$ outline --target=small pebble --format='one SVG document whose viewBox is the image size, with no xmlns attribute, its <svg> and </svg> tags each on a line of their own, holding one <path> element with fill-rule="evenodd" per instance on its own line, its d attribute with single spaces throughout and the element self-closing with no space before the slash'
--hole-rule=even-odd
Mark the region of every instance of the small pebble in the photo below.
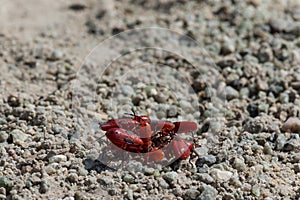
<svg viewBox="0 0 300 200">
<path fill-rule="evenodd" d="M 269 24 L 273 32 L 282 32 L 287 26 L 287 21 L 285 19 L 272 17 L 269 21 Z"/>
<path fill-rule="evenodd" d="M 47 182 L 49 181 L 43 180 L 42 180 L 40 184 L 40 192 L 43 193 L 47 193 L 49 191 L 50 187 L 49 183 Z"/>
<path fill-rule="evenodd" d="M 7 123 L 7 120 L 5 118 L 1 118 L 0 116 L 0 125 L 3 125 Z"/>
<path fill-rule="evenodd" d="M 170 183 L 176 180 L 178 176 L 179 175 L 175 172 L 166 172 L 163 176 L 164 179 Z"/>
<path fill-rule="evenodd" d="M 131 175 L 129 174 L 125 174 L 122 179 L 123 179 L 124 182 L 129 183 L 131 184 L 135 182 L 135 178 Z"/>
<path fill-rule="evenodd" d="M 233 164 L 234 168 L 241 172 L 241 171 L 245 171 L 246 169 L 246 165 L 242 159 L 236 158 L 235 157 Z"/>
<path fill-rule="evenodd" d="M 49 163 L 55 163 L 66 162 L 67 161 L 67 157 L 64 155 L 55 155 L 49 158 Z"/>
<path fill-rule="evenodd" d="M 197 189 L 191 188 L 187 190 L 186 189 L 185 196 L 188 197 L 190 199 L 196 199 L 200 194 L 200 193 Z"/>
<path fill-rule="evenodd" d="M 257 57 L 258 57 L 259 61 L 263 63 L 266 62 L 271 61 L 273 58 L 273 53 L 271 48 L 269 47 L 261 47 L 259 50 Z"/>
<path fill-rule="evenodd" d="M 172 192 L 176 197 L 177 195 L 177 197 L 182 195 L 183 192 L 181 188 L 177 187 L 173 189 Z"/>
<path fill-rule="evenodd" d="M 269 143 L 267 141 L 264 146 L 263 152 L 266 154 L 272 155 L 273 151 L 273 150 Z"/>
<path fill-rule="evenodd" d="M 90 158 L 84 160 L 85 169 L 86 168 L 88 170 L 92 169 L 95 165 L 95 163 L 93 159 L 88 159 Z"/>
<path fill-rule="evenodd" d="M 105 176 L 101 176 L 98 180 L 98 181 L 100 184 L 105 186 L 112 185 L 114 184 L 114 180 L 110 177 Z M 125 176 L 123 179 L 124 181 Z"/>
<path fill-rule="evenodd" d="M 78 175 L 76 173 L 72 173 L 67 176 L 67 180 L 71 183 L 77 183 L 78 181 Z"/>
<path fill-rule="evenodd" d="M 49 165 L 44 168 L 45 172 L 49 175 L 55 174 L 56 173 L 56 169 L 51 165 Z"/>
<path fill-rule="evenodd" d="M 127 85 L 122 85 L 120 88 L 123 94 L 127 96 L 131 96 L 135 94 L 135 92 L 133 88 L 131 86 Z"/>
<path fill-rule="evenodd" d="M 201 157 L 197 159 L 196 164 L 197 167 L 201 167 L 205 164 L 209 166 L 213 165 L 216 161 L 216 157 L 212 155 L 207 155 L 205 156 L 201 156 Z"/>
<path fill-rule="evenodd" d="M 135 199 L 133 197 L 133 191 L 130 189 L 128 189 L 125 196 L 126 197 L 130 200 L 131 200 Z"/>
<path fill-rule="evenodd" d="M 197 197 L 197 200 L 215 200 L 217 196 L 217 190 L 211 186 L 209 185 L 205 185 L 203 190 L 201 194 L 199 194 L 201 195 Z"/>
<path fill-rule="evenodd" d="M 289 95 L 286 93 L 281 93 L 279 97 L 280 102 L 283 104 L 285 104 L 289 102 Z"/>
<path fill-rule="evenodd" d="M 282 125 L 281 129 L 282 131 L 287 132 L 300 133 L 300 119 L 295 117 L 291 117 Z"/>
<path fill-rule="evenodd" d="M 233 174 L 232 172 L 228 171 L 221 170 L 217 169 L 212 169 L 210 173 L 211 176 L 215 179 L 221 182 L 225 182 L 229 181 Z"/>
<path fill-rule="evenodd" d="M 109 189 L 108 192 L 109 195 L 113 196 L 117 194 L 117 190 L 115 189 Z"/>
<path fill-rule="evenodd" d="M 225 39 L 224 37 L 224 42 L 222 43 L 221 50 L 222 54 L 226 55 L 234 52 L 235 50 L 235 42 L 234 40 L 227 37 Z"/>
<path fill-rule="evenodd" d="M 15 95 L 9 95 L 7 100 L 8 104 L 12 107 L 16 107 L 20 106 L 21 103 L 19 97 L 18 97 Z"/>
<path fill-rule="evenodd" d="M 237 188 L 240 188 L 242 185 L 241 181 L 239 180 L 238 176 L 232 176 L 230 180 L 230 184 Z"/>
<path fill-rule="evenodd" d="M 300 173 L 300 163 L 295 163 L 294 165 L 294 169 L 295 173 Z"/>
<path fill-rule="evenodd" d="M 7 141 L 7 140 L 9 136 L 9 134 L 8 134 L 4 131 L 0 131 L 0 142 L 4 142 Z"/>
<path fill-rule="evenodd" d="M 257 116 L 258 116 L 259 112 L 258 110 L 258 106 L 254 104 L 251 104 L 251 103 L 247 106 L 247 110 L 249 113 L 251 118 L 252 116 L 253 118 Z"/>
<path fill-rule="evenodd" d="M 268 91 L 269 89 L 269 85 L 265 80 L 259 79 L 257 81 L 257 87 L 259 91 Z"/>
<path fill-rule="evenodd" d="M 261 195 L 260 188 L 258 185 L 254 185 L 252 188 L 251 192 L 253 192 L 251 193 L 258 197 Z"/>
<path fill-rule="evenodd" d="M 168 110 L 167 112 L 167 116 L 170 117 L 175 117 L 177 114 L 177 109 L 178 111 L 177 106 L 175 106 L 171 105 Z"/>
<path fill-rule="evenodd" d="M 63 57 L 63 53 L 61 51 L 57 50 L 56 50 L 52 52 L 50 59 L 54 61 L 59 60 Z"/>
<path fill-rule="evenodd" d="M 166 179 L 164 179 L 160 177 L 160 178 L 157 179 L 158 182 L 160 186 L 161 187 L 165 189 L 168 189 L 170 187 L 169 184 L 164 180 Z"/>
<path fill-rule="evenodd" d="M 239 97 L 239 92 L 235 89 L 230 86 L 227 86 L 225 89 L 224 94 L 227 100 L 231 100 Z"/>
<path fill-rule="evenodd" d="M 283 135 L 285 134 L 279 134 L 276 140 L 276 149 L 278 150 L 282 150 L 283 149 L 285 145 L 287 140 L 285 136 Z"/>
<path fill-rule="evenodd" d="M 155 170 L 154 168 L 148 168 L 148 167 L 144 169 L 144 174 L 148 176 L 149 176 L 154 174 Z"/>
<path fill-rule="evenodd" d="M 0 176 L 0 187 L 2 187 L 9 191 L 13 186 L 13 182 L 7 178 L 3 176 Z"/>
<path fill-rule="evenodd" d="M 214 182 L 214 179 L 207 173 L 199 173 L 198 175 L 198 179 L 202 182 L 207 183 L 205 184 L 210 184 Z"/>
</svg>

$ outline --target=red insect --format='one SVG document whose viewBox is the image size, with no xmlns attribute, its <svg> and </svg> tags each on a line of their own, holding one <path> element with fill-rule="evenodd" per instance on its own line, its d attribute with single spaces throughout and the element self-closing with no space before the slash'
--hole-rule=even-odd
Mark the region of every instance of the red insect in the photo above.
<svg viewBox="0 0 300 200">
<path fill-rule="evenodd" d="M 195 145 L 177 136 L 177 134 L 183 133 L 190 132 L 197 130 L 197 124 L 193 122 L 183 121 L 185 122 L 177 122 L 173 123 L 169 121 L 163 120 L 152 120 L 147 116 L 138 116 L 134 113 L 132 118 L 122 118 L 109 120 L 99 126 L 104 131 L 106 131 L 106 137 L 114 144 L 118 147 L 126 151 L 136 153 L 146 153 L 147 159 L 149 161 L 159 161 L 165 158 L 165 154 L 163 150 L 167 145 L 170 145 L 166 152 L 166 156 L 169 155 L 174 155 L 176 158 L 187 159 L 193 150 Z"/>
</svg>

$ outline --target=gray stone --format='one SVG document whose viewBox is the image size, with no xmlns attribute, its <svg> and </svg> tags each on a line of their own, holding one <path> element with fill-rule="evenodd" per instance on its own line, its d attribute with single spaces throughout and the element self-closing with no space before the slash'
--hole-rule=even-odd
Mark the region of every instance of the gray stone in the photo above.
<svg viewBox="0 0 300 200">
<path fill-rule="evenodd" d="M 152 96 L 154 96 L 158 94 L 157 90 L 155 88 L 151 87 L 146 87 L 146 94 L 151 97 Z"/>
<path fill-rule="evenodd" d="M 151 175 L 153 175 L 155 171 L 155 169 L 153 168 L 148 168 L 147 166 L 144 170 L 144 174 L 148 176 Z"/>
<path fill-rule="evenodd" d="M 143 168 L 142 163 L 134 161 L 129 161 L 127 165 L 126 164 L 126 169 L 129 171 L 142 172 Z"/>
<path fill-rule="evenodd" d="M 245 131 L 249 132 L 250 133 L 258 133 L 262 131 L 264 127 L 264 123 L 260 120 L 260 117 L 257 117 L 253 119 L 250 119 L 245 123 L 243 127 Z"/>
<path fill-rule="evenodd" d="M 183 193 L 181 188 L 177 187 L 173 189 L 172 192 L 174 195 L 178 197 L 178 196 L 182 196 L 182 192 Z"/>
<path fill-rule="evenodd" d="M 131 175 L 129 174 L 125 174 L 123 177 L 123 181 L 127 183 L 131 183 L 130 184 L 135 182 L 135 178 Z"/>
<path fill-rule="evenodd" d="M 64 155 L 55 155 L 49 158 L 49 163 L 55 163 L 66 162 L 67 161 L 67 157 Z"/>
<path fill-rule="evenodd" d="M 0 187 L 2 187 L 6 189 L 6 190 L 10 190 L 13 186 L 13 182 L 7 178 L 3 176 L 0 176 Z"/>
<path fill-rule="evenodd" d="M 128 189 L 125 196 L 126 197 L 130 200 L 131 200 L 135 199 L 133 197 L 133 191 L 130 189 Z"/>
<path fill-rule="evenodd" d="M 225 97 L 227 100 L 231 100 L 239 97 L 239 92 L 235 89 L 230 86 L 227 86 L 225 89 L 224 93 Z"/>
<path fill-rule="evenodd" d="M 237 169 L 239 171 L 245 171 L 246 169 L 246 165 L 242 159 L 236 158 L 235 157 L 233 165 L 235 169 Z"/>
<path fill-rule="evenodd" d="M 60 60 L 63 56 L 63 52 L 62 52 L 58 50 L 54 50 L 51 55 L 50 58 L 50 59 L 55 61 L 56 60 Z"/>
<path fill-rule="evenodd" d="M 235 50 L 235 41 L 232 39 L 228 38 L 224 38 L 224 40 L 222 44 L 221 49 L 222 54 L 225 54 L 226 55 L 234 52 Z"/>
<path fill-rule="evenodd" d="M 154 96 L 155 101 L 159 103 L 166 103 L 166 102 L 168 98 L 168 96 L 163 93 L 158 93 L 158 94 Z"/>
<path fill-rule="evenodd" d="M 269 24 L 271 28 L 274 32 L 282 32 L 287 26 L 287 21 L 285 19 L 277 18 L 274 17 L 269 20 Z"/>
<path fill-rule="evenodd" d="M 67 180 L 71 183 L 77 183 L 78 181 L 78 175 L 75 173 L 71 173 L 67 176 Z"/>
<path fill-rule="evenodd" d="M 4 142 L 7 141 L 7 140 L 9 136 L 9 134 L 8 134 L 4 131 L 0 131 L 0 142 Z"/>
<path fill-rule="evenodd" d="M 200 173 L 199 172 L 198 177 L 201 182 L 207 183 L 205 184 L 210 184 L 214 182 L 214 179 L 207 173 Z"/>
<path fill-rule="evenodd" d="M 286 142 L 283 149 L 285 151 L 294 151 L 295 149 L 299 149 L 300 147 L 300 140 L 299 138 L 297 139 L 291 139 Z"/>
<path fill-rule="evenodd" d="M 134 94 L 135 92 L 133 88 L 131 86 L 127 85 L 122 85 L 120 88 L 123 94 L 127 96 L 130 96 Z"/>
<path fill-rule="evenodd" d="M 14 129 L 14 130 L 10 132 L 10 135 L 12 135 L 13 143 L 15 143 L 24 142 L 28 137 L 29 136 L 22 131 L 18 129 Z"/>
<path fill-rule="evenodd" d="M 95 163 L 93 159 L 92 159 L 89 158 L 85 160 L 84 163 L 86 169 L 88 170 L 92 169 L 95 165 Z"/>
<path fill-rule="evenodd" d="M 292 158 L 291 162 L 294 163 L 300 162 L 300 153 L 297 153 L 293 155 Z"/>
<path fill-rule="evenodd" d="M 110 177 L 105 176 L 101 176 L 98 180 L 99 183 L 104 186 L 113 185 L 114 184 L 114 180 Z"/>
<path fill-rule="evenodd" d="M 201 156 L 201 157 L 197 159 L 196 164 L 197 167 L 201 167 L 205 164 L 209 166 L 213 165 L 216 161 L 216 157 L 212 155 L 204 155 L 206 156 Z"/>
<path fill-rule="evenodd" d="M 253 187 L 252 185 L 251 193 L 256 196 L 259 197 L 261 193 L 260 192 L 260 187 L 258 185 L 254 185 Z"/>
<path fill-rule="evenodd" d="M 168 189 L 169 188 L 169 184 L 162 178 L 160 176 L 157 180 L 160 186 L 161 187 L 165 189 Z"/>
<path fill-rule="evenodd" d="M 164 179 L 170 183 L 176 180 L 178 176 L 179 175 L 175 172 L 166 172 L 163 176 Z"/>
<path fill-rule="evenodd" d="M 285 145 L 287 140 L 284 135 L 285 134 L 279 134 L 276 140 L 276 149 L 278 150 L 282 150 L 283 149 Z"/>
<path fill-rule="evenodd" d="M 167 116 L 170 117 L 175 117 L 177 114 L 177 110 L 178 112 L 177 106 L 171 105 L 168 110 L 167 112 Z"/>
<path fill-rule="evenodd" d="M 56 169 L 51 165 L 49 165 L 44 168 L 45 172 L 49 175 L 55 174 L 56 173 Z"/>
<path fill-rule="evenodd" d="M 289 102 L 289 95 L 286 93 L 281 93 L 279 97 L 280 102 L 283 104 L 285 104 Z"/>
<path fill-rule="evenodd" d="M 263 46 L 259 49 L 258 54 L 257 56 L 260 62 L 267 62 L 272 60 L 273 58 L 273 53 L 271 48 L 269 47 Z"/>
<path fill-rule="evenodd" d="M 67 197 L 63 198 L 63 200 L 75 200 L 75 198 L 73 197 Z"/>
<path fill-rule="evenodd" d="M 232 176 L 230 180 L 230 184 L 236 187 L 236 188 L 240 188 L 242 185 L 241 181 L 240 181 L 238 176 L 234 175 L 235 176 Z"/>
<path fill-rule="evenodd" d="M 223 170 L 216 169 L 212 169 L 210 173 L 210 174 L 212 177 L 220 182 L 225 182 L 229 181 L 233 174 L 232 172 Z"/>
<path fill-rule="evenodd" d="M 43 193 L 47 193 L 49 191 L 50 187 L 50 185 L 48 181 L 44 180 L 42 180 L 40 184 L 40 192 Z"/>
<path fill-rule="evenodd" d="M 53 128 L 54 135 L 55 134 L 60 134 L 63 130 L 63 129 L 60 125 L 56 124 L 55 124 Z"/>
<path fill-rule="evenodd" d="M 295 163 L 294 165 L 294 169 L 295 173 L 299 173 L 300 171 L 300 163 Z"/>
<path fill-rule="evenodd" d="M 182 100 L 178 103 L 180 103 L 180 107 L 186 112 L 194 110 L 193 109 L 193 107 L 190 102 L 185 100 Z"/>
<path fill-rule="evenodd" d="M 0 125 L 3 125 L 7 123 L 6 119 L 5 118 L 1 118 L 0 116 Z"/>
<path fill-rule="evenodd" d="M 272 147 L 271 146 L 267 141 L 264 146 L 263 152 L 266 154 L 272 155 L 273 151 Z"/>
<path fill-rule="evenodd" d="M 247 87 L 243 88 L 240 90 L 240 94 L 243 99 L 244 99 L 248 98 L 249 94 L 250 93 L 249 88 L 245 88 Z"/>
<path fill-rule="evenodd" d="M 81 166 L 78 170 L 78 174 L 81 176 L 85 176 L 88 175 L 88 171 L 82 167 Z"/>
<path fill-rule="evenodd" d="M 113 196 L 117 194 L 117 190 L 114 188 L 110 189 L 109 188 L 108 193 L 109 195 Z"/>
<path fill-rule="evenodd" d="M 199 196 L 200 192 L 196 189 L 192 188 L 188 189 L 187 189 L 185 193 L 185 196 L 190 199 L 195 199 Z"/>
<path fill-rule="evenodd" d="M 217 190 L 211 186 L 209 185 L 205 185 L 203 190 L 201 194 L 199 194 L 201 195 L 197 197 L 197 200 L 215 200 L 217 195 Z"/>
</svg>

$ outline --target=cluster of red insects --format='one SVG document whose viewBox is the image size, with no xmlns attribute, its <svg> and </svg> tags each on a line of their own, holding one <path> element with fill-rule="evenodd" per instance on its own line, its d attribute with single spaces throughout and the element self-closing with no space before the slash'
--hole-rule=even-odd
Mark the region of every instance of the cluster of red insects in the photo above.
<svg viewBox="0 0 300 200">
<path fill-rule="evenodd" d="M 181 122 L 172 122 L 165 120 L 152 120 L 147 116 L 139 116 L 133 113 L 131 118 L 126 118 L 112 119 L 100 125 L 101 130 L 106 131 L 106 137 L 115 145 L 125 151 L 136 153 L 145 153 L 146 159 L 149 161 L 159 161 L 172 156 L 186 160 L 194 149 L 194 144 L 178 136 L 177 134 L 191 132 L 197 130 L 197 124 L 194 122 L 185 121 Z M 170 145 L 167 151 L 162 150 L 169 145 Z"/>
</svg>

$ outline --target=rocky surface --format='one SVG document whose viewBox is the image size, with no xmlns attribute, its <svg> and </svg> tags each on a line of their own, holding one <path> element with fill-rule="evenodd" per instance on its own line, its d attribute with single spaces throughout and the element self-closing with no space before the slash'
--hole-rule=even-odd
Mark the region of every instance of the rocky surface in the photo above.
<svg viewBox="0 0 300 200">
<path fill-rule="evenodd" d="M 49 1 L 43 0 L 39 1 L 3 0 L 1 10 L 0 27 L 0 199 L 197 199 L 300 199 L 300 119 L 300 75 L 300 5 L 298 1 L 271 0 L 195 1 L 180 0 L 126 1 L 92 0 L 71 2 L 65 0 Z M 182 135 L 188 140 L 195 141 L 196 151 L 200 156 L 192 155 L 190 159 L 175 163 L 165 162 L 154 165 L 146 165 L 137 161 L 133 155 L 114 154 L 98 125 L 108 119 L 130 113 L 133 107 L 140 114 L 147 114 L 153 119 L 167 119 L 173 121 L 189 120 L 197 122 L 199 129 L 196 133 Z M 141 28 L 154 27 L 167 28 L 146 30 Z M 164 47 L 154 48 L 133 49 L 133 47 Z M 125 33 L 121 33 L 133 29 L 139 30 Z M 112 40 L 106 39 L 118 33 Z"/>
</svg>

